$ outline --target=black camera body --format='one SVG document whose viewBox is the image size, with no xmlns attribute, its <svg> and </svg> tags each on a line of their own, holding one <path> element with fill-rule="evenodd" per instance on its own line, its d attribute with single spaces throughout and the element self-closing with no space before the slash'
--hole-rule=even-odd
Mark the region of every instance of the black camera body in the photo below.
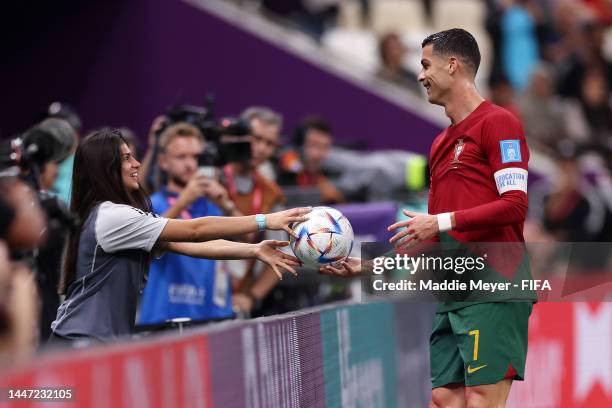
<svg viewBox="0 0 612 408">
<path fill-rule="evenodd" d="M 23 135 L 4 141 L 0 145 L 0 177 L 18 177 L 26 183 L 36 191 L 41 206 L 48 220 L 48 228 L 66 232 L 78 226 L 78 220 L 69 211 L 66 205 L 56 196 L 40 189 L 40 171 L 49 162 L 64 159 L 69 155 L 71 146 L 63 144 L 43 130 L 34 128 Z"/>
<path fill-rule="evenodd" d="M 232 117 L 224 117 L 217 121 L 212 119 L 212 109 L 190 105 L 182 105 L 171 108 L 166 115 L 167 119 L 162 127 L 158 132 L 158 137 L 169 126 L 176 123 L 189 123 L 198 128 L 206 140 L 206 146 L 198 161 L 200 167 L 214 166 L 221 167 L 230 162 L 248 163 L 251 158 L 251 145 L 250 138 L 251 130 L 249 124 L 240 119 Z"/>
</svg>

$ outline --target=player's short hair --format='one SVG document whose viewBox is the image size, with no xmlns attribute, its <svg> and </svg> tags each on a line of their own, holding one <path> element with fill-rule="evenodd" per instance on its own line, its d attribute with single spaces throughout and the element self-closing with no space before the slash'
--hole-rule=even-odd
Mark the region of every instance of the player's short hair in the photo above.
<svg viewBox="0 0 612 408">
<path fill-rule="evenodd" d="M 205 140 L 202 134 L 199 129 L 195 126 L 188 123 L 180 122 L 171 125 L 164 129 L 160 136 L 159 142 L 159 146 L 162 151 L 165 151 L 168 145 L 175 139 L 181 137 L 192 137 L 196 138 L 199 142 L 203 144 Z"/>
<path fill-rule="evenodd" d="M 458 58 L 472 70 L 475 75 L 478 70 L 481 60 L 481 56 L 478 45 L 474 37 L 467 30 L 457 28 L 441 31 L 430 35 L 423 40 L 422 47 L 432 44 L 433 48 L 433 52 L 445 56 L 455 56 Z"/>
</svg>

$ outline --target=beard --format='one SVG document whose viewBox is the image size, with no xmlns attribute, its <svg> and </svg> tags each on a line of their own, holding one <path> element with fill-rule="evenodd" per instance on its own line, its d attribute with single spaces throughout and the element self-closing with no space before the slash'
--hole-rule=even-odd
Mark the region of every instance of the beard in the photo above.
<svg viewBox="0 0 612 408">
<path fill-rule="evenodd" d="M 174 175 L 168 175 L 168 176 L 171 181 L 182 189 L 186 187 L 187 183 L 183 179 L 178 176 Z"/>
</svg>

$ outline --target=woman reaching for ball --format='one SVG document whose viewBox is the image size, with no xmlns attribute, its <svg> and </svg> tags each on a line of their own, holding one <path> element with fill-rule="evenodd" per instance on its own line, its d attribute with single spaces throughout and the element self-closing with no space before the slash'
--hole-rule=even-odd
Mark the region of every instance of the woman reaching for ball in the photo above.
<svg viewBox="0 0 612 408">
<path fill-rule="evenodd" d="M 278 248 L 288 243 L 280 241 L 264 241 L 258 244 L 237 243 L 218 239 L 267 229 L 291 231 L 289 224 L 306 220 L 310 208 L 300 208 L 264 215 L 237 217 L 205 217 L 188 220 L 166 219 L 150 213 L 150 203 L 138 180 L 139 163 L 132 154 L 120 131 L 104 130 L 87 137 L 77 148 L 73 169 L 71 211 L 83 222 L 79 229 L 70 233 L 60 284 L 60 293 L 66 296 L 59 308 L 56 319 L 52 324 L 52 340 L 59 341 L 66 340 L 91 339 L 104 342 L 132 333 L 134 328 L 138 295 L 144 285 L 144 276 L 154 252 L 172 251 L 195 257 L 222 259 L 239 259 L 256 258 L 269 264 L 277 273 L 280 268 L 296 273 L 294 267 L 299 264 L 296 258 L 282 253 Z"/>
</svg>

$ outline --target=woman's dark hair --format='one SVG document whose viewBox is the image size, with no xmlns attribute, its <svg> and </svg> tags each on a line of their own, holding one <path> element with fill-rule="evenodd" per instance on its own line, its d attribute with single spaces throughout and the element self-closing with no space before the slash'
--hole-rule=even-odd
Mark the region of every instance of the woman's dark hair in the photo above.
<svg viewBox="0 0 612 408">
<path fill-rule="evenodd" d="M 76 151 L 73 168 L 70 210 L 81 222 L 85 222 L 91 210 L 98 204 L 105 201 L 133 206 L 144 211 L 150 211 L 151 204 L 147 194 L 141 186 L 138 191 L 129 191 L 123 183 L 121 167 L 122 163 L 120 148 L 122 144 L 128 144 L 119 130 L 103 129 L 88 136 L 81 142 Z M 69 234 L 68 241 L 59 288 L 59 294 L 66 294 L 69 286 L 74 281 L 76 274 L 76 266 L 81 229 L 81 228 Z"/>
</svg>

